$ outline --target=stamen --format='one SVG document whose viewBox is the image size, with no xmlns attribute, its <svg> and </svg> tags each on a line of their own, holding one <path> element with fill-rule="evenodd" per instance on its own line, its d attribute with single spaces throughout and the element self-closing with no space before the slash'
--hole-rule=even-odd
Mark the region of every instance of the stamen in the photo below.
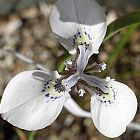
<svg viewBox="0 0 140 140">
<path fill-rule="evenodd" d="M 102 71 L 106 69 L 106 65 L 103 61 L 103 63 L 99 64 L 100 70 Z"/>
<path fill-rule="evenodd" d="M 80 89 L 78 92 L 80 97 L 83 97 L 86 92 L 84 91 L 86 90 Z"/>
<path fill-rule="evenodd" d="M 64 63 L 65 67 L 66 65 L 65 70 L 67 70 L 69 71 L 71 69 L 72 61 L 73 60 L 66 60 Z"/>
<path fill-rule="evenodd" d="M 106 64 L 104 62 L 99 64 L 95 62 L 94 63 L 86 68 L 85 72 L 89 74 L 92 74 L 96 72 L 100 72 L 106 69 Z"/>
</svg>

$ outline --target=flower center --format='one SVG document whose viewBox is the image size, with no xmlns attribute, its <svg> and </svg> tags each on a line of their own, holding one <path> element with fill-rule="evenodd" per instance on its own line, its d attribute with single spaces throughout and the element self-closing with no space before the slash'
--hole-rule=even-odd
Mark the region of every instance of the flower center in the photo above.
<svg viewBox="0 0 140 140">
<path fill-rule="evenodd" d="M 73 42 L 74 46 L 76 45 L 77 46 L 81 45 L 85 45 L 86 47 L 90 45 L 91 43 L 92 45 L 92 39 L 90 35 L 89 35 L 85 29 L 84 27 L 82 30 L 81 28 L 81 31 L 77 29 L 77 32 L 74 36 Z"/>
<path fill-rule="evenodd" d="M 51 98 L 53 100 L 57 99 L 64 95 L 65 91 L 65 87 L 57 80 L 56 81 L 48 80 L 49 81 L 45 81 L 44 84 L 42 91 L 44 94 L 45 92 L 45 97 Z"/>
</svg>

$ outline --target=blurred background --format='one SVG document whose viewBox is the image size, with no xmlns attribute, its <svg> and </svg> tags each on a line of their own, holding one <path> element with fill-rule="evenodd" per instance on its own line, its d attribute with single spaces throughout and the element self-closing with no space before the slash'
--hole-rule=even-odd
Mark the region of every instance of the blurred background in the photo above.
<svg viewBox="0 0 140 140">
<path fill-rule="evenodd" d="M 3 93 L 4 89 L 11 78 L 17 74 L 22 71 L 36 69 L 35 65 L 24 62 L 15 56 L 15 51 L 30 58 L 36 62 L 42 65 L 46 68 L 53 70 L 59 65 L 58 61 L 63 60 L 63 57 L 66 52 L 63 48 L 57 41 L 51 32 L 49 25 L 49 19 L 48 19 L 50 10 L 55 1 L 53 0 L 0 0 L 0 97 Z M 97 75 L 103 78 L 108 75 L 117 80 L 126 84 L 133 89 L 137 97 L 139 105 L 140 103 L 140 26 L 135 26 L 135 27 L 126 29 L 117 34 L 110 39 L 104 42 L 100 48 L 100 55 L 95 55 L 90 59 L 90 63 L 95 61 L 99 63 L 104 62 L 108 64 L 106 70 L 102 73 Z M 50 126 L 44 129 L 38 131 L 30 132 L 19 129 L 14 127 L 5 121 L 0 117 L 0 140 L 109 140 L 109 139 L 101 135 L 95 128 L 91 119 L 83 118 L 79 118 L 72 115 L 67 110 L 63 109 L 57 120 Z M 132 12 L 140 8 L 140 0 L 97 0 L 103 6 L 105 10 L 107 15 L 108 23 L 109 24 L 116 19 L 124 15 Z M 140 140 L 140 130 L 130 129 L 128 128 L 126 132 L 120 137 L 114 140 Z M 81 98 L 76 94 L 72 94 L 73 98 L 77 101 L 82 108 L 89 110 L 89 104 L 90 98 L 89 94 Z M 140 108 L 138 107 L 137 115 L 133 121 L 140 123 Z"/>
</svg>

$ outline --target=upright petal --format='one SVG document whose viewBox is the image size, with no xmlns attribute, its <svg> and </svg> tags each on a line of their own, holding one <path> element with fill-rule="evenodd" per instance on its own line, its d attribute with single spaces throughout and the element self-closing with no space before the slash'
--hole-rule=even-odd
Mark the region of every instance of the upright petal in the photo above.
<svg viewBox="0 0 140 140">
<path fill-rule="evenodd" d="M 80 53 L 77 60 L 77 72 L 78 74 L 82 74 L 88 62 L 88 58 L 90 50 L 91 49 L 87 49 L 81 45 L 79 46 L 78 46 Z"/>
<path fill-rule="evenodd" d="M 76 51 L 78 45 L 83 45 L 81 44 L 87 45 L 91 44 L 92 45 L 92 49 L 90 52 L 89 57 L 94 53 L 98 53 L 99 46 L 100 46 L 105 34 L 107 26 L 106 23 L 106 18 L 103 9 L 93 0 L 58 0 L 51 10 L 50 19 L 50 25 L 53 31 L 62 45 L 70 52 L 68 53 L 74 54 Z"/>
<path fill-rule="evenodd" d="M 134 117 L 136 113 L 137 107 L 137 101 L 136 97 L 134 93 L 129 87 L 124 84 L 112 80 L 108 85 L 106 85 L 108 89 L 108 93 L 101 93 L 100 91 L 95 93 L 91 98 L 91 108 L 92 118 L 95 125 L 98 130 L 104 135 L 111 138 L 117 137 L 124 133 L 126 129 L 126 126 L 131 122 Z"/>
<path fill-rule="evenodd" d="M 19 74 L 12 79 L 7 86 L 4 92 L 1 102 L 1 106 L 0 111 L 2 118 L 6 120 L 13 125 L 23 129 L 30 130 L 35 130 L 43 128 L 49 125 L 56 119 L 60 112 L 68 95 L 65 91 L 64 87 L 50 74 L 46 73 L 42 71 L 26 71 Z"/>
</svg>

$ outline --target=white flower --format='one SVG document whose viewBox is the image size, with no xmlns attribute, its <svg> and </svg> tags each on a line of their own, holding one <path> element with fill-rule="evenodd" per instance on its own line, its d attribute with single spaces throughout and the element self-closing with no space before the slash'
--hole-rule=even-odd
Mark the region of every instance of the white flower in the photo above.
<svg viewBox="0 0 140 140">
<path fill-rule="evenodd" d="M 103 40 L 106 30 L 106 18 L 102 8 L 93 0 L 58 0 L 55 5 L 52 9 L 50 16 L 50 23 L 52 30 L 62 45 L 72 54 L 78 53 L 79 55 L 77 61 L 77 75 L 79 75 L 78 79 L 80 79 L 87 82 L 83 84 L 83 88 L 88 89 L 91 94 L 91 115 L 94 123 L 97 129 L 103 134 L 108 137 L 114 138 L 120 136 L 126 130 L 126 126 L 131 122 L 135 115 L 137 108 L 137 101 L 135 95 L 131 89 L 127 86 L 119 82 L 117 82 L 109 78 L 105 80 L 99 78 L 94 76 L 90 76 L 85 74 L 83 74 L 89 59 L 91 55 L 97 53 L 100 45 Z M 106 67 L 106 63 L 98 64 L 96 62 L 96 66 L 98 66 L 98 71 L 103 71 Z"/>
<path fill-rule="evenodd" d="M 1 101 L 0 108 L 0 113 L 3 119 L 7 120 L 9 123 L 13 124 L 13 125 L 26 130 L 37 130 L 45 127 L 51 124 L 57 118 L 61 111 L 65 102 L 70 96 L 68 92 L 73 84 L 72 82 L 76 83 L 72 80 L 69 84 L 69 79 L 71 80 L 73 76 L 72 76 L 67 80 L 65 80 L 68 85 L 67 86 L 67 90 L 64 85 L 61 84 L 60 76 L 56 76 L 56 72 L 47 73 L 42 71 L 36 70 L 33 71 L 26 71 L 19 74 L 14 77 L 8 84 L 5 90 Z"/>
<path fill-rule="evenodd" d="M 94 0 L 58 0 L 51 10 L 50 19 L 50 25 L 52 29 L 52 30 L 60 42 L 71 54 L 75 54 L 78 46 L 80 45 L 84 47 L 89 48 L 88 46 L 92 46 L 89 53 L 88 57 L 90 57 L 94 52 L 94 54 L 98 53 L 99 46 L 100 46 L 103 39 L 104 38 L 107 26 L 106 21 L 106 17 L 104 13 L 103 8 L 98 5 Z"/>
<path fill-rule="evenodd" d="M 97 88 L 95 90 L 91 90 L 92 88 L 90 87 L 89 93 L 90 91 L 91 95 L 91 104 L 90 102 L 91 108 L 91 116 L 96 128 L 104 135 L 111 138 L 117 137 L 121 135 L 121 134 L 125 132 L 127 125 L 131 122 L 134 117 L 136 113 L 137 107 L 137 100 L 135 95 L 133 91 L 126 85 L 119 82 L 117 82 L 111 79 L 109 80 L 108 78 L 104 80 L 94 76 L 91 76 L 83 74 L 81 77 L 81 79 L 82 79 L 88 83 L 90 86 L 93 86 Z"/>
<path fill-rule="evenodd" d="M 108 77 L 106 79 L 102 79 L 95 76 L 86 75 L 85 72 L 88 61 L 91 55 L 97 53 L 100 45 L 103 40 L 106 30 L 106 18 L 102 8 L 93 0 L 58 0 L 55 5 L 52 9 L 50 16 L 50 24 L 53 31 L 62 45 L 72 54 L 76 54 L 77 58 L 73 61 L 68 61 L 65 63 L 67 72 L 67 75 L 59 76 L 56 72 L 30 71 L 26 71 L 19 74 L 12 79 L 7 86 L 5 90 L 1 101 L 0 108 L 0 113 L 5 120 L 18 127 L 28 130 L 37 130 L 45 127 L 49 125 L 54 122 L 54 121 L 60 113 L 64 105 L 71 113 L 75 110 L 74 114 L 78 116 L 91 117 L 94 123 L 96 128 L 104 135 L 111 138 L 117 137 L 124 133 L 128 124 L 132 121 L 136 113 L 137 107 L 137 101 L 134 92 L 127 86 Z M 77 93 L 81 92 L 80 96 L 83 96 L 85 93 L 85 89 L 89 91 L 91 95 L 91 114 L 88 113 L 79 108 L 75 102 L 74 103 L 69 94 L 70 88 L 76 85 L 76 84 L 84 87 Z M 96 71 L 100 72 L 106 68 L 106 64 L 104 63 L 98 64 L 93 62 L 93 67 L 96 66 Z"/>
</svg>

